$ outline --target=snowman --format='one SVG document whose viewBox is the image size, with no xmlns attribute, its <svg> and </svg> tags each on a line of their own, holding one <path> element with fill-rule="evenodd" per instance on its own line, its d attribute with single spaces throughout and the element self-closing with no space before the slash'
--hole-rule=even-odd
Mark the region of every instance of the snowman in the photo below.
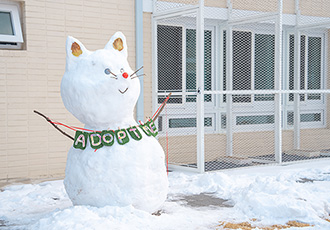
<svg viewBox="0 0 330 230">
<path fill-rule="evenodd" d="M 103 49 L 92 52 L 86 49 L 80 41 L 69 36 L 66 43 L 66 69 L 61 84 L 61 94 L 64 105 L 78 120 L 85 124 L 84 129 L 91 132 L 81 132 L 79 137 L 74 140 L 74 145 L 68 152 L 64 183 L 68 195 L 74 205 L 87 205 L 99 207 L 108 206 L 126 206 L 131 205 L 136 208 L 152 213 L 158 210 L 167 197 L 168 183 L 163 149 L 154 137 L 153 125 L 146 126 L 138 125 L 134 118 L 133 113 L 140 91 L 140 83 L 135 71 L 131 69 L 127 60 L 127 45 L 125 36 L 120 32 L 116 32 Z"/>
</svg>

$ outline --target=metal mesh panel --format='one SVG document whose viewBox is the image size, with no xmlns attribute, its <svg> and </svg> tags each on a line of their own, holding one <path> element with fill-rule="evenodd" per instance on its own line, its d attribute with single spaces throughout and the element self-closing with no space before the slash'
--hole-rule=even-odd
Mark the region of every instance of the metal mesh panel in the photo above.
<svg viewBox="0 0 330 230">
<path fill-rule="evenodd" d="M 197 0 L 157 0 L 155 6 L 156 7 L 155 10 L 156 12 L 160 12 L 169 10 L 173 9 L 177 9 L 181 7 L 196 5 L 197 5 L 199 1 Z"/>
<path fill-rule="evenodd" d="M 299 24 L 304 26 L 305 25 L 309 25 L 317 23 L 328 23 L 330 22 L 329 15 L 330 3 L 329 1 L 325 1 L 320 4 L 319 2 L 313 1 L 300 0 L 299 3 L 299 8 L 301 16 L 300 17 Z M 328 26 L 324 25 L 328 28 L 329 28 L 329 24 Z"/>
<path fill-rule="evenodd" d="M 283 112 L 283 143 L 282 162 L 316 159 L 321 159 L 325 157 L 329 157 L 330 144 L 329 140 L 330 136 L 329 130 L 329 91 L 325 93 L 318 93 L 317 91 L 329 89 L 325 82 L 330 82 L 326 70 L 329 62 L 328 58 L 329 50 L 326 40 L 330 24 L 329 17 L 325 11 L 327 3 L 322 6 L 314 1 L 299 1 L 298 8 L 297 27 L 300 28 L 299 33 L 289 33 L 285 38 L 288 42 L 287 55 L 288 67 L 287 72 L 289 76 L 288 90 L 301 90 L 306 92 L 300 94 L 288 93 L 283 95 L 285 106 Z M 300 36 L 300 47 L 296 43 L 297 41 L 296 36 Z M 299 52 L 299 58 L 295 55 Z"/>
<path fill-rule="evenodd" d="M 158 121 L 159 135 L 159 140 L 164 149 L 168 148 L 169 158 L 169 164 L 197 168 L 197 126 L 196 97 L 197 86 L 196 75 L 196 14 L 191 14 L 172 18 L 159 20 L 157 24 L 157 67 L 158 83 L 157 87 L 158 97 L 157 101 L 159 106 L 165 99 L 168 93 L 172 91 L 172 95 L 167 104 L 167 108 L 162 114 Z"/>
<path fill-rule="evenodd" d="M 275 163 L 275 139 L 274 128 L 275 116 L 274 93 L 269 93 L 256 94 L 250 92 L 256 90 L 274 90 L 275 70 L 275 25 L 272 23 L 268 23 L 268 18 L 267 21 L 260 21 L 259 23 L 236 25 L 232 27 L 232 78 L 230 80 L 226 68 L 228 51 L 227 50 L 227 28 L 223 29 L 221 35 L 219 36 L 221 49 L 220 52 L 222 62 L 220 68 L 218 79 L 219 83 L 218 89 L 222 89 L 226 90 L 228 81 L 230 82 L 232 90 L 243 92 L 228 95 L 216 92 L 213 96 L 217 101 L 214 103 L 219 107 L 215 110 L 213 109 L 217 124 L 215 124 L 216 129 L 211 133 L 205 132 L 205 171 L 250 166 L 271 163 Z M 205 109 L 205 116 L 212 110 L 206 106 Z M 228 100 L 231 100 L 231 112 L 227 106 Z"/>
<path fill-rule="evenodd" d="M 252 1 L 250 0 L 232 0 L 231 2 L 234 10 L 243 10 L 250 11 L 250 13 L 254 12 L 255 13 L 272 12 L 276 12 L 277 10 L 277 1 L 271 0 L 261 0 L 263 1 L 257 0 Z M 241 16 L 243 15 L 242 13 Z"/>
<path fill-rule="evenodd" d="M 329 100 L 329 93 L 323 93 L 317 94 L 320 100 L 316 101 L 314 96 L 313 101 L 308 100 L 307 94 L 301 94 L 298 102 L 299 108 L 296 112 L 292 104 L 288 103 L 287 108 L 284 112 L 283 120 L 284 124 L 283 139 L 283 143 L 282 162 L 316 159 L 321 159 L 325 157 L 330 157 L 330 144 L 329 140 L 330 136 L 328 109 L 329 105 L 326 101 L 327 97 Z M 300 100 L 303 95 L 306 100 L 304 101 Z M 296 122 L 296 117 L 299 120 Z M 295 129 L 297 125 L 299 128 Z M 297 113 L 297 116 L 294 114 Z"/>
<path fill-rule="evenodd" d="M 286 9 L 287 14 L 279 20 L 277 0 L 258 1 L 244 0 L 232 0 L 225 10 L 224 6 L 226 1 L 214 3 L 210 1 L 205 1 L 204 16 L 204 44 L 198 44 L 196 36 L 197 14 L 184 15 L 174 18 L 157 20 L 157 60 L 158 104 L 162 103 L 168 92 L 175 92 L 168 104 L 166 113 L 159 118 L 160 141 L 165 148 L 167 132 L 170 164 L 196 168 L 199 161 L 197 150 L 197 99 L 199 95 L 203 98 L 204 110 L 204 122 L 203 126 L 204 144 L 203 154 L 205 171 L 257 165 L 315 159 L 330 157 L 330 97 L 328 69 L 330 56 L 327 41 L 330 25 L 330 12 L 313 13 L 313 9 L 319 9 L 316 1 L 300 1 L 298 9 Z M 197 59 L 196 55 L 198 47 L 204 47 L 204 76 L 198 76 L 196 71 Z M 198 94 L 198 79 L 202 79 L 204 91 Z M 279 52 L 275 47 L 282 43 L 280 59 L 276 59 Z M 275 28 L 282 22 L 282 34 Z M 277 72 L 277 62 L 281 64 L 281 73 Z M 298 12 L 296 20 L 292 20 L 294 12 Z M 281 38 L 281 43 L 276 39 Z"/>
<path fill-rule="evenodd" d="M 180 109 L 176 109 L 167 108 L 160 117 L 158 121 L 159 132 L 160 134 L 159 141 L 163 147 L 163 148 L 168 150 L 169 156 L 169 163 L 173 165 L 177 165 L 190 167 L 197 168 L 197 135 L 196 137 L 197 130 L 196 103 L 191 103 L 186 105 L 184 109 L 184 114 L 180 113 Z M 165 97 L 160 97 L 159 96 L 160 100 L 165 99 Z"/>
<path fill-rule="evenodd" d="M 262 1 L 240 0 L 232 0 L 231 2 L 232 8 L 231 19 L 236 20 L 238 20 L 244 18 L 248 19 L 252 17 L 259 16 L 266 16 L 277 11 L 277 1 L 271 0 Z"/>
<path fill-rule="evenodd" d="M 177 38 L 182 37 L 183 32 L 183 28 L 179 26 L 162 25 L 158 25 L 157 27 L 158 47 L 157 45 L 158 59 L 158 88 L 159 92 L 181 92 L 182 90 L 182 40 Z M 182 103 L 182 98 L 173 96 L 168 103 Z M 161 103 L 163 101 L 158 101 Z"/>
</svg>

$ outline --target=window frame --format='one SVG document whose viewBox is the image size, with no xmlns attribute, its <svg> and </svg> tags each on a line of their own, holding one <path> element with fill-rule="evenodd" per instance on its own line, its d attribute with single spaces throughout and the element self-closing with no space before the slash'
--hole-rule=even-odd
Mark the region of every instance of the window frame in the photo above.
<svg viewBox="0 0 330 230">
<path fill-rule="evenodd" d="M 24 42 L 21 23 L 20 18 L 20 10 L 19 3 L 10 2 L 0 2 L 0 11 L 2 12 L 6 12 L 10 13 L 13 31 L 15 35 L 8 35 L 0 34 L 0 42 L 3 43 L 8 43 L 6 44 L 0 44 L 0 48 L 20 48 L 22 43 Z"/>
<path fill-rule="evenodd" d="M 159 132 L 159 137 L 163 137 L 167 134 L 171 136 L 193 135 L 196 135 L 197 126 L 195 127 L 170 127 L 170 120 L 175 119 L 197 119 L 196 115 L 192 113 L 180 113 L 176 113 L 171 115 L 169 114 L 160 116 L 162 121 L 162 128 Z M 216 118 L 216 114 L 211 112 L 207 112 L 204 116 L 204 129 L 205 133 L 211 134 L 213 133 L 217 133 L 216 128 L 217 122 L 219 122 Z M 209 126 L 205 126 L 205 119 L 208 119 L 206 118 L 211 118 L 213 123 Z M 156 125 L 159 125 L 158 121 Z"/>
<path fill-rule="evenodd" d="M 321 37 L 321 47 L 320 80 L 320 89 L 324 89 L 327 84 L 326 59 L 326 53 L 328 49 L 328 36 L 326 31 L 322 30 L 305 31 L 300 34 L 301 36 L 305 36 L 305 53 L 304 51 L 305 59 L 304 66 L 305 70 L 304 75 L 304 85 L 303 87 L 306 91 L 308 88 L 308 43 L 309 37 Z M 327 121 L 327 99 L 322 93 L 320 99 L 314 100 L 308 99 L 308 94 L 303 94 L 304 100 L 299 99 L 300 111 L 299 110 L 300 115 L 304 114 L 320 113 L 321 121 L 316 121 L 310 122 L 300 121 L 300 125 L 302 129 L 325 128 Z M 290 36 L 295 34 L 292 29 L 287 29 L 283 35 L 284 53 L 283 59 L 285 64 L 283 77 L 284 89 L 289 90 L 290 84 Z M 294 111 L 294 100 L 290 100 L 290 95 L 285 93 L 283 103 L 283 110 L 284 114 L 283 118 L 283 128 L 286 130 L 292 130 L 294 127 L 294 125 L 288 123 L 288 113 Z M 299 79 L 301 82 L 301 75 Z"/>
<path fill-rule="evenodd" d="M 178 27 L 182 28 L 182 74 L 181 95 L 178 97 L 183 99 L 181 103 L 167 103 L 168 115 L 162 117 L 162 124 L 163 130 L 158 132 L 160 136 L 165 136 L 165 127 L 169 134 L 174 136 L 187 135 L 192 135 L 196 133 L 196 127 L 189 127 L 169 128 L 169 119 L 186 118 L 195 118 L 196 115 L 192 112 L 191 114 L 186 112 L 196 107 L 196 102 L 191 102 L 187 101 L 189 94 L 194 90 L 187 90 L 187 62 L 186 58 L 187 46 L 187 30 L 197 30 L 188 20 L 186 23 L 161 23 L 156 26 L 169 26 Z M 217 81 L 216 72 L 216 41 L 217 37 L 216 32 L 216 25 L 211 24 L 205 26 L 204 31 L 211 31 L 211 90 L 215 90 Z M 205 126 L 205 132 L 210 133 L 215 133 L 216 129 L 217 119 L 215 107 L 216 103 L 216 96 L 211 94 L 212 98 L 210 102 L 203 101 L 206 109 L 205 117 L 212 117 L 212 126 Z M 159 90 L 157 84 L 157 104 L 159 107 L 158 98 L 162 98 L 162 94 L 167 90 L 161 91 Z M 206 96 L 208 90 L 204 90 Z M 171 98 L 176 97 L 172 95 Z"/>
<path fill-rule="evenodd" d="M 215 100 L 216 100 L 215 96 L 211 94 L 207 94 L 207 91 L 211 91 L 215 89 L 216 87 L 216 77 L 217 79 L 216 72 L 216 54 L 215 49 L 216 49 L 215 45 L 216 35 L 216 30 L 215 26 L 211 25 L 206 25 L 204 29 L 204 40 L 205 38 L 205 31 L 211 31 L 211 85 L 211 90 L 206 90 L 205 87 L 205 83 L 204 86 L 204 96 L 206 95 L 210 95 L 211 97 L 211 101 L 204 101 L 205 106 L 210 107 L 215 105 L 216 104 Z M 197 88 L 194 90 L 189 91 L 187 88 L 187 62 L 186 58 L 187 48 L 187 30 L 197 30 L 191 26 L 187 25 L 183 25 L 183 40 L 184 38 L 183 45 L 184 43 L 183 50 L 183 57 L 184 55 L 183 64 L 183 90 L 182 94 L 185 99 L 182 104 L 191 103 L 197 103 L 195 102 L 190 102 L 186 100 L 190 96 L 185 94 L 187 93 L 185 92 L 197 92 Z M 204 74 L 204 84 L 205 82 L 205 72 Z M 196 87 L 197 85 L 197 78 L 196 80 Z M 205 67 L 204 65 L 204 69 L 205 71 Z M 205 65 L 205 60 L 204 63 Z"/>
<path fill-rule="evenodd" d="M 270 115 L 274 112 L 274 100 L 266 101 L 256 101 L 255 98 L 256 94 L 251 95 L 251 96 L 251 102 L 232 102 L 233 110 L 233 116 L 234 122 L 233 127 L 235 131 L 244 132 L 255 130 L 265 131 L 274 129 L 274 124 L 261 124 L 239 125 L 236 124 L 236 117 L 244 113 L 249 116 Z M 326 125 L 327 112 L 326 107 L 326 98 L 321 93 L 321 99 L 315 100 L 307 100 L 307 93 L 305 101 L 300 101 L 300 114 L 309 114 L 315 111 L 321 114 L 321 121 L 307 122 L 301 122 L 301 127 L 305 129 L 312 128 L 324 128 Z M 308 54 L 307 50 L 309 37 L 321 37 L 321 72 L 320 89 L 323 89 L 326 84 L 327 74 L 325 71 L 326 67 L 325 58 L 327 48 L 328 50 L 327 41 L 327 34 L 322 30 L 321 30 L 300 34 L 306 36 L 305 66 L 308 66 Z M 252 32 L 251 67 L 251 90 L 254 90 L 255 75 L 254 71 L 255 65 L 255 35 L 258 34 L 272 35 L 273 33 L 264 31 L 263 28 L 258 28 L 252 29 L 248 26 L 243 28 L 235 28 L 234 31 L 241 31 Z M 290 53 L 289 44 L 289 35 L 293 33 L 290 29 L 284 29 L 283 35 L 283 42 L 287 44 L 283 46 L 284 51 L 283 58 L 287 70 L 284 70 L 283 79 L 283 83 L 288 85 L 284 89 L 289 89 L 289 51 Z M 289 101 L 289 97 L 288 94 L 284 94 L 285 100 L 282 101 L 283 110 L 282 115 L 282 126 L 284 130 L 288 130 L 293 129 L 293 126 L 289 125 L 285 122 L 287 118 L 287 111 L 293 110 L 293 101 Z M 222 121 L 221 113 L 223 116 L 226 108 L 226 102 L 221 99 L 222 104 L 218 121 Z M 305 67 L 305 84 L 307 87 L 308 81 L 308 67 Z M 220 126 L 219 132 L 225 132 L 226 130 Z M 221 81 L 224 82 L 224 75 L 221 74 Z M 219 36 L 223 39 L 223 33 Z M 223 68 L 218 71 L 223 71 Z M 223 48 L 221 52 L 223 52 Z"/>
<path fill-rule="evenodd" d="M 159 94 L 165 93 L 170 91 L 173 92 L 178 92 L 182 94 L 179 98 L 183 98 L 181 103 L 167 103 L 169 107 L 175 108 L 183 106 L 186 104 L 196 103 L 194 102 L 190 102 L 186 100 L 188 97 L 187 93 L 189 94 L 195 90 L 187 90 L 187 68 L 186 53 L 187 51 L 186 46 L 186 42 L 187 30 L 191 29 L 196 30 L 196 29 L 188 23 L 176 24 L 171 24 L 161 23 L 156 26 L 163 26 L 178 27 L 182 28 L 182 48 L 181 52 L 182 56 L 182 75 L 181 90 L 176 91 L 172 90 L 159 90 L 158 85 L 157 86 L 157 97 L 159 98 Z M 211 90 L 215 89 L 216 85 L 216 78 L 215 74 L 216 74 L 215 68 L 216 62 L 215 51 L 216 29 L 214 25 L 210 25 L 205 27 L 204 31 L 211 31 L 212 48 L 211 49 Z M 215 98 L 214 95 L 209 103 L 205 101 L 205 105 L 214 106 L 215 104 Z M 209 90 L 205 90 L 206 93 Z M 197 88 L 195 91 L 197 92 Z M 172 96 L 172 98 L 174 97 L 176 96 Z M 157 104 L 160 105 L 160 103 Z M 158 83 L 158 78 L 157 81 Z"/>
<path fill-rule="evenodd" d="M 304 75 L 304 84 L 303 88 L 300 84 L 300 88 L 303 89 L 307 90 L 309 81 L 308 70 L 309 63 L 308 58 L 308 42 L 310 37 L 320 37 L 321 39 L 321 50 L 320 77 L 320 89 L 323 89 L 326 84 L 326 80 L 325 63 L 325 50 L 327 50 L 326 37 L 326 35 L 322 32 L 308 32 L 310 33 L 303 32 L 305 33 L 301 33 L 301 37 L 305 36 L 305 54 L 304 70 L 305 68 Z M 294 35 L 292 31 L 288 32 L 286 38 L 287 48 L 286 52 L 287 58 L 287 69 L 286 74 L 287 78 L 285 80 L 287 85 L 285 89 L 289 89 L 290 85 L 290 78 L 289 74 L 290 68 L 290 61 L 289 63 L 290 55 L 290 36 Z M 321 98 L 317 100 L 308 99 L 308 94 L 302 94 L 304 99 L 305 100 L 300 99 L 300 103 L 301 105 L 305 105 L 309 102 L 315 104 L 324 104 L 324 99 L 322 94 Z M 288 104 L 293 104 L 295 100 L 290 100 L 290 99 L 289 95 L 286 100 Z M 301 83 L 301 78 L 303 76 L 301 75 L 299 79 Z"/>
<path fill-rule="evenodd" d="M 275 35 L 264 28 L 259 28 L 253 29 L 249 27 L 245 27 L 247 28 L 237 28 L 233 29 L 233 33 L 235 31 L 240 32 L 244 32 L 251 33 L 251 54 L 250 52 L 251 58 L 251 72 L 250 70 L 251 77 L 250 86 L 250 90 L 255 90 L 255 84 L 256 78 L 255 74 L 256 59 L 255 61 L 256 55 L 256 49 L 255 36 L 258 35 Z M 272 100 L 256 100 L 256 98 L 257 94 L 252 94 L 250 98 L 250 102 L 233 102 L 233 107 L 240 106 L 253 106 L 261 104 L 266 105 L 270 103 L 274 103 L 274 101 Z M 225 80 L 223 74 L 221 80 L 224 84 Z M 226 104 L 227 103 L 223 100 L 220 101 L 224 104 Z M 225 66 L 222 68 L 226 68 Z M 275 60 L 275 55 L 274 58 Z"/>
</svg>

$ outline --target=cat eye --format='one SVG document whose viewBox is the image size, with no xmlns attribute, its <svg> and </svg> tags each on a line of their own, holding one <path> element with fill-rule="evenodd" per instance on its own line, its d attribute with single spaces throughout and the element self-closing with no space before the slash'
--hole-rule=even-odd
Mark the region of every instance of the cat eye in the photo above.
<svg viewBox="0 0 330 230">
<path fill-rule="evenodd" d="M 113 73 L 111 71 L 109 68 L 107 68 L 104 70 L 105 74 L 110 75 L 111 73 L 114 77 L 111 78 L 116 78 L 117 80 L 117 76 Z"/>
<path fill-rule="evenodd" d="M 104 70 L 105 74 L 109 75 L 111 72 L 109 68 L 107 68 Z"/>
</svg>

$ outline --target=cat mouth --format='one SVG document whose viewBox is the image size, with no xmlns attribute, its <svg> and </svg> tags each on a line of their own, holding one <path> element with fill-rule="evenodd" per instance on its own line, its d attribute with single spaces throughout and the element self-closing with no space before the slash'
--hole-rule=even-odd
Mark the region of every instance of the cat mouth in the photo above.
<svg viewBox="0 0 330 230">
<path fill-rule="evenodd" d="M 127 92 L 128 88 L 127 88 L 123 91 L 119 90 L 120 93 L 123 94 Z"/>
</svg>

